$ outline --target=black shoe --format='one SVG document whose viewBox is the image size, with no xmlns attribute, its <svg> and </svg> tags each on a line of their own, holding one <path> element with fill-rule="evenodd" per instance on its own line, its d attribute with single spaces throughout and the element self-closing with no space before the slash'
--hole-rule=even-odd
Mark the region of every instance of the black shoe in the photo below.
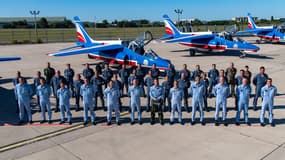
<svg viewBox="0 0 285 160">
<path fill-rule="evenodd" d="M 181 125 L 184 125 L 184 122 L 180 122 Z"/>
<path fill-rule="evenodd" d="M 121 122 L 117 122 L 117 125 L 120 126 L 121 124 Z"/>
<path fill-rule="evenodd" d="M 207 124 L 203 121 L 201 122 L 202 126 L 205 126 Z"/>
<path fill-rule="evenodd" d="M 95 121 L 91 123 L 94 125 L 94 127 L 97 123 Z"/>
<path fill-rule="evenodd" d="M 271 125 L 270 123 L 271 127 L 275 127 L 275 123 L 271 123 Z"/>
<path fill-rule="evenodd" d="M 25 122 L 21 120 L 20 120 L 18 123 L 18 125 L 21 125 Z"/>
<path fill-rule="evenodd" d="M 249 122 L 245 123 L 249 126 L 251 126 L 251 123 Z"/>
<path fill-rule="evenodd" d="M 228 124 L 227 122 L 226 122 L 224 122 L 224 126 L 226 126 L 227 128 Z"/>
<path fill-rule="evenodd" d="M 241 124 L 238 122 L 236 122 L 235 125 L 238 126 Z"/>
<path fill-rule="evenodd" d="M 59 110 L 57 107 L 54 112 L 56 113 L 60 111 Z"/>
<path fill-rule="evenodd" d="M 49 119 L 48 124 L 52 124 L 52 121 L 50 120 Z"/>
<path fill-rule="evenodd" d="M 258 110 L 257 107 L 254 107 L 253 110 L 256 111 Z"/>
<path fill-rule="evenodd" d="M 206 108 L 206 112 L 210 112 L 209 108 Z"/>
<path fill-rule="evenodd" d="M 164 125 L 164 122 L 162 121 L 159 123 L 162 125 Z"/>
<path fill-rule="evenodd" d="M 139 125 L 142 125 L 144 123 L 141 121 L 140 120 Z"/>
<path fill-rule="evenodd" d="M 80 111 L 80 109 L 78 108 L 76 108 L 75 111 L 76 112 Z"/>
<path fill-rule="evenodd" d="M 88 124 L 88 121 L 84 121 L 83 126 L 84 124 L 84 126 Z"/>
<path fill-rule="evenodd" d="M 191 124 L 192 126 L 195 125 L 195 122 L 192 121 Z"/>
<path fill-rule="evenodd" d="M 108 108 L 104 107 L 104 111 L 107 111 L 107 109 Z"/>
<path fill-rule="evenodd" d="M 64 121 L 60 121 L 59 124 L 64 124 L 66 122 Z"/>
<path fill-rule="evenodd" d="M 218 121 L 215 121 L 215 126 L 219 126 L 219 125 Z"/>
<path fill-rule="evenodd" d="M 263 127 L 265 127 L 265 123 L 261 123 L 259 124 Z"/>
<path fill-rule="evenodd" d="M 147 109 L 146 112 L 150 112 L 150 109 Z"/>
<path fill-rule="evenodd" d="M 134 125 L 136 123 L 133 121 L 129 124 Z"/>
<path fill-rule="evenodd" d="M 68 125 L 72 125 L 72 121 L 67 122 L 70 124 Z"/>
<path fill-rule="evenodd" d="M 111 122 L 107 122 L 107 126 L 110 126 L 111 124 Z"/>
<path fill-rule="evenodd" d="M 38 112 L 41 112 L 41 110 L 38 110 Z"/>
<path fill-rule="evenodd" d="M 150 124 L 153 125 L 156 123 L 153 121 L 152 120 Z"/>
<path fill-rule="evenodd" d="M 41 122 L 40 120 L 40 124 L 42 124 L 46 122 L 46 120 L 42 120 Z"/>
<path fill-rule="evenodd" d="M 172 125 L 175 123 L 173 122 L 168 123 L 171 125 Z"/>
<path fill-rule="evenodd" d="M 33 124 L 33 121 L 29 121 L 29 124 Z"/>
</svg>

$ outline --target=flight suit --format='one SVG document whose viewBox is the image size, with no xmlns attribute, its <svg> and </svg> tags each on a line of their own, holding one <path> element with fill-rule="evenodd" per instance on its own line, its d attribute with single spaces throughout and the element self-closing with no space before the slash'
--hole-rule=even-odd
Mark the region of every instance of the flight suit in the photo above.
<svg viewBox="0 0 285 160">
<path fill-rule="evenodd" d="M 16 113 L 19 113 L 19 107 L 17 94 L 16 90 L 16 86 L 19 82 L 19 78 L 21 77 L 17 77 L 12 80 L 14 88 L 14 92 L 16 103 L 17 104 L 16 107 Z"/>
<path fill-rule="evenodd" d="M 45 113 L 47 109 L 48 115 L 48 121 L 51 121 L 52 117 L 52 115 L 50 103 L 51 88 L 50 85 L 46 84 L 44 85 L 39 85 L 36 90 L 36 93 L 39 98 L 40 106 L 41 110 L 42 120 L 44 121 L 46 120 L 46 116 Z"/>
<path fill-rule="evenodd" d="M 134 122 L 135 110 L 136 108 L 138 115 L 138 121 L 141 122 L 141 104 L 140 97 L 144 96 L 143 95 L 143 91 L 141 86 L 130 86 L 129 89 L 128 95 L 129 95 L 131 99 L 130 98 L 131 107 L 130 105 L 131 109 L 131 122 Z"/>
<path fill-rule="evenodd" d="M 94 73 L 94 70 L 90 68 L 86 69 L 88 68 L 85 68 L 82 73 L 83 77 L 89 80 L 93 77 Z"/>
<path fill-rule="evenodd" d="M 254 77 L 253 82 L 254 85 L 256 86 L 255 91 L 255 96 L 253 102 L 253 106 L 256 111 L 256 109 L 258 99 L 261 95 L 261 89 L 264 85 L 265 86 L 267 78 L 268 78 L 268 75 L 264 73 L 265 74 L 258 74 Z"/>
<path fill-rule="evenodd" d="M 166 71 L 166 75 L 169 79 L 171 84 L 173 84 L 174 80 L 175 80 L 176 72 L 174 66 L 171 66 L 171 68 L 168 68 Z"/>
<path fill-rule="evenodd" d="M 130 74 L 128 69 L 125 69 L 123 68 L 119 70 L 119 76 L 121 80 L 122 84 L 122 91 L 123 91 L 125 87 L 126 89 L 127 94 L 128 92 L 129 87 L 128 84 L 128 78 Z"/>
<path fill-rule="evenodd" d="M 150 68 L 153 79 L 155 79 L 159 78 L 160 74 L 160 72 L 158 68 L 153 69 L 152 67 L 151 70 Z"/>
<path fill-rule="evenodd" d="M 237 87 L 242 84 L 243 77 L 239 75 L 239 76 L 236 77 L 235 82 Z M 239 97 L 235 96 L 235 102 L 236 110 L 238 110 L 238 98 Z"/>
<path fill-rule="evenodd" d="M 211 97 L 213 87 L 217 84 L 218 84 L 219 81 L 217 79 L 219 76 L 219 71 L 216 69 L 212 69 L 208 72 L 209 82 L 209 94 Z"/>
<path fill-rule="evenodd" d="M 81 95 L 80 93 L 80 89 L 84 82 L 82 81 L 84 80 L 75 80 L 74 79 L 73 84 L 74 89 L 75 97 L 76 111 L 79 111 L 80 109 L 80 99 Z"/>
<path fill-rule="evenodd" d="M 209 110 L 208 105 L 208 101 L 207 100 L 209 92 L 208 93 L 209 82 L 208 78 L 203 79 L 202 77 L 201 82 L 202 83 L 203 83 L 205 87 L 206 92 L 204 96 L 204 107 L 208 112 Z"/>
<path fill-rule="evenodd" d="M 51 80 L 54 75 L 55 75 L 55 71 L 54 68 L 49 67 L 44 69 L 44 74 L 46 78 L 46 83 L 50 85 L 51 84 Z"/>
<path fill-rule="evenodd" d="M 146 106 L 148 112 L 150 109 L 150 89 L 153 84 L 153 78 L 151 77 L 146 77 L 144 83 L 147 88 L 147 94 L 146 92 L 147 99 Z"/>
<path fill-rule="evenodd" d="M 36 94 L 37 90 L 37 88 L 40 84 L 40 79 L 43 77 L 38 77 L 34 78 L 33 82 L 34 80 L 33 85 L 33 90 L 37 97 L 37 104 L 39 107 L 39 111 L 41 111 L 41 109 L 40 105 L 41 107 L 40 103 L 40 99 L 38 95 Z"/>
<path fill-rule="evenodd" d="M 222 121 L 224 121 L 226 120 L 227 112 L 227 98 L 230 94 L 230 90 L 228 85 L 226 83 L 222 85 L 220 82 L 219 84 L 217 84 L 214 88 L 214 95 L 216 98 L 216 102 L 215 117 L 215 121 L 218 121 L 219 117 L 220 106 L 222 105 Z"/>
<path fill-rule="evenodd" d="M 260 118 L 260 123 L 264 123 L 264 118 L 265 112 L 267 109 L 268 107 L 269 115 L 269 123 L 272 124 L 273 122 L 273 113 L 274 101 L 274 97 L 277 93 L 277 88 L 275 86 L 267 87 L 269 86 L 264 86 L 261 90 L 261 97 L 263 98 L 261 111 Z"/>
<path fill-rule="evenodd" d="M 114 87 L 118 89 L 120 91 L 120 95 L 121 95 L 119 99 L 119 107 L 121 113 L 122 110 L 122 104 L 121 100 L 122 94 L 123 93 L 122 90 L 122 86 L 121 81 L 117 80 L 112 81 L 114 82 Z"/>
<path fill-rule="evenodd" d="M 163 87 L 159 86 L 155 86 L 153 85 L 150 89 L 151 106 L 151 121 L 154 122 L 155 120 L 155 112 L 158 112 L 159 120 L 160 118 L 160 123 L 163 123 L 163 115 L 162 108 L 164 95 L 164 91 Z"/>
<path fill-rule="evenodd" d="M 107 100 L 107 122 L 110 123 L 112 118 L 112 112 L 114 109 L 116 118 L 116 123 L 119 123 L 120 118 L 119 105 L 119 99 L 121 95 L 119 90 L 118 89 L 113 87 L 114 88 L 109 88 L 109 87 L 104 90 L 104 96 Z"/>
<path fill-rule="evenodd" d="M 68 88 L 70 88 L 72 92 L 72 96 L 74 97 L 75 96 L 73 84 L 74 70 L 70 68 L 71 69 L 65 69 L 64 72 L 64 76 L 66 80 L 66 84 Z"/>
<path fill-rule="evenodd" d="M 192 122 L 195 122 L 195 117 L 197 105 L 199 107 L 200 117 L 200 122 L 203 122 L 204 118 L 204 114 L 203 110 L 204 104 L 204 97 L 206 93 L 205 86 L 201 81 L 198 85 L 198 83 L 195 82 L 191 85 L 190 90 L 190 95 L 192 95 Z"/>
<path fill-rule="evenodd" d="M 245 70 L 244 75 L 248 80 L 248 83 L 251 84 L 251 80 L 252 74 L 250 71 L 246 71 Z"/>
<path fill-rule="evenodd" d="M 89 84 L 88 85 L 84 84 L 83 84 L 80 89 L 80 95 L 82 96 L 83 102 L 83 110 L 84 108 L 83 114 L 83 118 L 84 122 L 87 122 L 88 120 L 88 110 L 89 110 L 91 118 L 91 121 L 92 123 L 95 122 L 95 117 L 94 106 L 94 102 L 93 98 L 95 97 L 95 89 L 93 85 Z"/>
<path fill-rule="evenodd" d="M 60 83 L 62 82 L 66 82 L 64 77 L 62 76 L 56 77 L 58 76 L 53 76 L 53 78 L 51 80 L 51 85 L 53 86 L 52 89 L 53 87 L 53 92 L 56 99 L 56 110 L 59 110 L 59 96 L 58 98 L 57 94 L 58 96 L 57 91 L 60 87 Z"/>
<path fill-rule="evenodd" d="M 146 74 L 143 68 L 139 69 L 138 67 L 136 70 L 136 77 L 138 78 L 139 86 L 141 86 L 143 90 L 143 94 L 145 95 L 144 84 L 143 85 L 144 79 L 144 78 Z"/>
<path fill-rule="evenodd" d="M 196 76 L 200 76 L 201 78 L 201 74 L 204 72 L 201 70 L 194 70 L 192 73 L 192 80 L 196 80 L 195 79 Z"/>
<path fill-rule="evenodd" d="M 244 111 L 244 115 L 245 123 L 246 123 L 250 122 L 248 120 L 248 108 L 251 91 L 251 87 L 248 85 L 239 85 L 236 89 L 236 94 L 237 96 L 239 101 L 238 102 L 238 108 L 236 118 L 236 122 L 239 123 L 240 119 L 240 113 L 243 109 Z"/>
<path fill-rule="evenodd" d="M 105 83 L 104 84 L 104 79 L 100 76 L 96 77 L 94 75 L 91 79 L 90 83 L 94 86 L 95 90 L 95 95 L 94 108 L 97 109 L 97 98 L 99 97 L 101 101 L 102 107 L 103 108 L 105 108 L 104 98 L 103 89 L 104 88 L 102 88 Z"/>
<path fill-rule="evenodd" d="M 24 115 L 26 110 L 28 117 L 28 121 L 30 122 L 32 121 L 32 117 L 30 103 L 31 96 L 32 96 L 34 92 L 33 91 L 31 87 L 31 86 L 26 83 L 22 84 L 17 84 L 16 87 L 16 94 L 18 99 L 19 113 L 19 117 L 20 121 L 23 121 Z"/>
<path fill-rule="evenodd" d="M 59 88 L 57 91 L 57 96 L 59 100 L 59 104 L 61 113 L 61 122 L 65 122 L 65 111 L 67 114 L 67 120 L 70 124 L 72 116 L 72 115 L 70 111 L 70 105 L 71 91 L 67 88 L 61 89 L 63 88 Z"/>
<path fill-rule="evenodd" d="M 183 69 L 179 71 L 179 77 L 181 77 L 181 74 L 184 73 L 187 80 L 190 81 L 191 77 L 191 73 L 190 70 L 186 69 Z"/>
<path fill-rule="evenodd" d="M 186 79 L 180 79 L 179 78 L 178 83 L 179 89 L 180 87 L 183 91 L 185 93 L 183 94 L 184 106 L 185 111 L 191 112 L 190 111 L 188 103 L 188 99 L 189 95 L 188 93 L 188 89 L 190 86 L 190 82 L 189 80 L 185 78 Z"/>
<path fill-rule="evenodd" d="M 163 111 L 166 111 L 166 99 L 168 104 L 168 105 L 167 107 L 170 113 L 171 109 L 171 100 L 169 96 L 169 92 L 173 85 L 174 84 L 169 81 L 164 81 L 162 84 L 163 90 L 164 88 L 164 92 L 163 107 Z"/>
<path fill-rule="evenodd" d="M 174 122 L 175 113 L 176 109 L 178 113 L 178 122 L 181 123 L 182 123 L 182 116 L 181 105 L 182 99 L 184 95 L 184 91 L 180 88 L 174 88 L 174 87 L 170 89 L 169 96 L 171 99 L 171 111 L 170 122 Z"/>
<path fill-rule="evenodd" d="M 105 84 L 105 88 L 107 88 L 107 85 L 111 80 L 113 76 L 113 71 L 110 69 L 104 69 L 102 73 L 103 79 L 104 77 Z"/>
</svg>

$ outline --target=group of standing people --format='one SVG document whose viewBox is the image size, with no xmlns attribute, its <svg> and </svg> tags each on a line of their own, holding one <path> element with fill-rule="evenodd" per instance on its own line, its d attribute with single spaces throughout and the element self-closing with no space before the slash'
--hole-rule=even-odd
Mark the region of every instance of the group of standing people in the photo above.
<svg viewBox="0 0 285 160">
<path fill-rule="evenodd" d="M 122 105 L 121 98 L 125 96 L 130 97 L 129 110 L 131 113 L 131 125 L 135 124 L 135 111 L 138 115 L 138 123 L 142 125 L 142 113 L 141 97 L 146 97 L 146 111 L 151 113 L 150 123 L 155 125 L 155 115 L 158 111 L 160 125 L 164 124 L 163 112 L 167 110 L 171 112 L 170 119 L 170 125 L 174 123 L 175 112 L 178 111 L 178 122 L 183 125 L 182 115 L 182 101 L 184 101 L 184 107 L 185 111 L 192 112 L 191 123 L 193 126 L 196 122 L 196 109 L 200 114 L 200 123 L 205 126 L 204 115 L 204 110 L 209 113 L 208 98 L 216 97 L 215 113 L 214 117 L 216 126 L 222 123 L 227 127 L 227 97 L 235 97 L 236 117 L 236 125 L 240 125 L 240 114 L 243 109 L 244 115 L 245 123 L 250 125 L 248 116 L 249 102 L 251 95 L 251 80 L 252 76 L 248 66 L 240 70 L 238 75 L 233 63 L 225 70 L 217 70 L 215 64 L 212 65 L 212 69 L 207 73 L 202 71 L 199 65 L 196 65 L 195 70 L 191 72 L 184 63 L 182 70 L 176 71 L 174 66 L 171 63 L 165 71 L 165 78 L 161 85 L 159 83 L 160 71 L 155 64 L 147 72 L 140 64 L 136 68 L 128 69 L 124 64 L 120 70 L 116 71 L 111 70 L 108 64 L 105 64 L 104 69 L 100 65 L 96 65 L 95 72 L 87 63 L 81 74 L 76 74 L 68 63 L 63 75 L 51 67 L 50 63 L 47 63 L 47 67 L 43 70 L 45 79 L 39 70 L 32 86 L 27 84 L 26 80 L 22 77 L 20 72 L 17 72 L 17 76 L 13 81 L 15 88 L 15 96 L 17 100 L 20 124 L 24 123 L 24 117 L 25 109 L 28 116 L 29 123 L 33 123 L 30 105 L 30 100 L 33 95 L 37 95 L 37 102 L 40 107 L 39 111 L 43 114 L 41 123 L 52 123 L 52 116 L 50 100 L 52 92 L 56 102 L 54 112 L 61 112 L 61 119 L 60 124 L 67 123 L 72 124 L 72 114 L 70 110 L 70 98 L 75 98 L 75 111 L 80 111 L 80 100 L 82 100 L 83 108 L 83 121 L 85 125 L 89 123 L 88 114 L 90 111 L 91 123 L 96 126 L 95 116 L 95 112 L 98 108 L 97 99 L 100 98 L 102 107 L 107 113 L 107 124 L 111 126 L 112 111 L 115 111 L 116 123 L 120 126 L 120 111 L 122 111 Z M 265 72 L 265 68 L 260 66 L 260 73 L 254 76 L 252 82 L 255 86 L 255 94 L 253 102 L 253 108 L 256 112 L 258 98 L 262 96 L 262 104 L 260 118 L 260 125 L 265 126 L 264 115 L 268 107 L 269 114 L 269 123 L 274 127 L 273 116 L 273 101 L 277 91 L 276 87 L 272 85 L 272 80 Z M 192 111 L 190 108 L 188 102 L 189 97 L 192 97 Z M 219 117 L 220 108 L 222 108 L 222 122 L 220 122 Z M 48 116 L 46 121 L 46 112 L 47 110 Z M 104 98 L 106 98 L 106 108 Z"/>
</svg>

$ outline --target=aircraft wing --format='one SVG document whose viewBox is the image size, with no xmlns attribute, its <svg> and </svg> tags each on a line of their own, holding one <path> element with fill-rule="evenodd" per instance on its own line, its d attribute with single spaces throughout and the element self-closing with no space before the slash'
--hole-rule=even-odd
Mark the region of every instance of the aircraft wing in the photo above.
<svg viewBox="0 0 285 160">
<path fill-rule="evenodd" d="M 163 42 L 168 43 L 183 42 L 190 42 L 194 40 L 199 40 L 210 39 L 215 37 L 216 36 L 211 34 L 207 34 L 205 35 L 200 35 L 186 36 L 172 39 L 163 41 Z"/>
<path fill-rule="evenodd" d="M 12 61 L 19 60 L 22 58 L 20 57 L 0 57 L 0 61 Z"/>
<path fill-rule="evenodd" d="M 121 49 L 125 48 L 122 45 L 114 44 L 110 45 L 102 45 L 90 47 L 82 48 L 73 50 L 57 52 L 58 53 L 47 54 L 50 56 L 54 56 L 58 57 L 65 56 L 69 56 L 82 54 L 86 54 L 96 52 L 103 52 L 115 50 Z"/>
<path fill-rule="evenodd" d="M 273 31 L 273 29 L 247 29 L 249 30 L 240 31 L 235 34 L 236 36 L 240 36 L 255 35 L 266 35 L 268 33 Z"/>
</svg>

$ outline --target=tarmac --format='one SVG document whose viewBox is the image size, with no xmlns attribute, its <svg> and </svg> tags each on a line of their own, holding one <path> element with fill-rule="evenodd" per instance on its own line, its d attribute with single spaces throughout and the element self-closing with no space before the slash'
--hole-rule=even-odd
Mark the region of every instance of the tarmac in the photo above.
<svg viewBox="0 0 285 160">
<path fill-rule="evenodd" d="M 99 62 L 87 58 L 87 54 L 68 57 L 50 57 L 45 55 L 73 45 L 73 43 L 53 43 L 49 44 L 19 45 L 9 45 L 0 47 L 1 56 L 22 56 L 22 61 L 4 62 L 0 63 L 0 142 L 0 160 L 18 159 L 25 160 L 68 160 L 111 159 L 122 160 L 135 159 L 139 160 L 152 159 L 189 159 L 238 160 L 242 159 L 247 160 L 265 159 L 282 160 L 285 156 L 285 95 L 285 85 L 283 79 L 285 72 L 285 44 L 258 44 L 261 49 L 258 53 L 249 54 L 244 58 L 240 58 L 238 53 L 230 53 L 198 54 L 194 57 L 190 57 L 186 47 L 176 44 L 165 44 L 151 43 L 145 48 L 151 48 L 162 57 L 170 60 L 180 70 L 183 63 L 187 64 L 192 72 L 196 64 L 200 64 L 202 70 L 207 72 L 213 63 L 217 64 L 218 69 L 226 69 L 232 61 L 238 70 L 248 65 L 254 76 L 259 70 L 259 66 L 265 66 L 267 74 L 273 79 L 273 83 L 278 89 L 278 95 L 275 99 L 275 105 L 274 116 L 276 127 L 268 125 L 262 128 L 259 124 L 259 119 L 261 100 L 258 101 L 259 111 L 253 111 L 250 104 L 249 118 L 253 125 L 249 126 L 243 124 L 235 127 L 234 122 L 236 113 L 233 98 L 228 98 L 228 120 L 230 124 L 226 127 L 222 125 L 214 126 L 214 98 L 208 100 L 211 111 L 205 113 L 206 127 L 198 123 L 192 127 L 190 123 L 191 113 L 183 112 L 184 125 L 177 124 L 169 125 L 170 112 L 165 112 L 165 126 L 158 124 L 151 126 L 149 122 L 150 113 L 143 112 L 143 125 L 136 124 L 132 126 L 129 123 L 129 112 L 122 112 L 122 125 L 106 126 L 106 112 L 100 109 L 96 113 L 98 125 L 82 126 L 83 112 L 76 112 L 72 109 L 73 119 L 73 125 L 59 125 L 60 113 L 53 113 L 54 124 L 39 124 L 41 116 L 33 98 L 33 119 L 35 123 L 30 125 L 17 126 L 18 116 L 15 112 L 17 107 L 14 98 L 12 80 L 15 76 L 17 70 L 21 71 L 23 76 L 27 77 L 30 84 L 37 71 L 42 71 L 48 61 L 56 69 L 63 71 L 66 63 L 70 63 L 76 73 L 81 73 L 85 63 L 90 63 L 92 68 Z M 129 107 L 129 98 L 124 97 L 122 106 Z M 51 98 L 52 108 L 54 108 L 54 98 Z M 145 98 L 142 98 L 142 105 L 145 106 Z M 71 103 L 74 109 L 74 102 L 72 98 Z M 197 112 L 196 117 L 200 117 Z M 254 85 L 252 88 L 254 94 Z"/>
</svg>

